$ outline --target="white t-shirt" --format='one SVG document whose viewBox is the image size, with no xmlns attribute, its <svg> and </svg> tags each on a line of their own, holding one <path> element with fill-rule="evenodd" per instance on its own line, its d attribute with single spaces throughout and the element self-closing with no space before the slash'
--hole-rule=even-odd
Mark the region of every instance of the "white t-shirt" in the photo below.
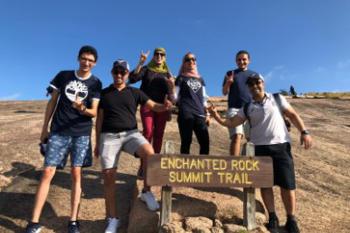
<svg viewBox="0 0 350 233">
<path fill-rule="evenodd" d="M 250 119 L 251 128 L 250 129 L 250 141 L 256 145 L 269 145 L 283 143 L 291 141 L 289 134 L 278 106 L 272 94 L 270 93 L 266 93 L 266 97 L 262 103 L 254 102 L 254 101 L 250 103 L 247 112 Z M 290 107 L 290 105 L 282 95 L 280 95 L 282 111 Z M 243 106 L 238 113 L 238 116 L 243 119 L 247 119 L 244 113 Z"/>
</svg>

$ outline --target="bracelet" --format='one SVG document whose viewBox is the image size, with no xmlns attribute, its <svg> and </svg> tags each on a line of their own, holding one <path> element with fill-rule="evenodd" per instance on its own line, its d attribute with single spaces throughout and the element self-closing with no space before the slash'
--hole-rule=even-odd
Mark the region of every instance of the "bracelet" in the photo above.
<svg viewBox="0 0 350 233">
<path fill-rule="evenodd" d="M 311 133 L 307 130 L 302 130 L 301 133 L 303 135 L 309 135 Z"/>
</svg>

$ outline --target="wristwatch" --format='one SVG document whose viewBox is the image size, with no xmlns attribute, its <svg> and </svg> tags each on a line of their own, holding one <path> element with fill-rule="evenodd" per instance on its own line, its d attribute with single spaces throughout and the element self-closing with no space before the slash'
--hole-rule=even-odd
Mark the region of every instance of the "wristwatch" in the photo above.
<svg viewBox="0 0 350 233">
<path fill-rule="evenodd" d="M 311 133 L 307 130 L 304 130 L 300 132 L 302 133 L 300 134 L 305 135 L 309 135 Z"/>
</svg>

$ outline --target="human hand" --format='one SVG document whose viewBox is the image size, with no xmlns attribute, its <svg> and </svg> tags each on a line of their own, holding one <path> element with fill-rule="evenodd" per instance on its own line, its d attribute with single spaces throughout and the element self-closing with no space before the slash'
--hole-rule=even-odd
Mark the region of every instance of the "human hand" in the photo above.
<svg viewBox="0 0 350 233">
<path fill-rule="evenodd" d="M 207 126 L 209 127 L 210 125 L 211 119 L 209 115 L 207 115 L 205 121 Z"/>
<path fill-rule="evenodd" d="M 142 50 L 141 52 L 139 61 L 139 65 L 141 65 L 142 66 L 145 62 L 146 61 L 148 56 L 149 56 L 150 51 L 148 50 L 145 54 Z"/>
<path fill-rule="evenodd" d="M 48 139 L 49 133 L 49 131 L 47 130 L 43 130 L 40 137 L 40 142 L 42 143 L 46 143 L 44 142 Z"/>
<path fill-rule="evenodd" d="M 80 99 L 78 95 L 79 94 L 76 94 L 75 99 L 76 100 L 72 103 L 72 107 L 76 109 L 80 112 L 82 113 L 83 112 L 86 110 L 86 107 Z"/>
<path fill-rule="evenodd" d="M 310 149 L 312 146 L 312 139 L 310 135 L 308 134 L 301 134 L 300 140 L 300 144 L 305 146 L 303 147 L 306 149 Z"/>
<path fill-rule="evenodd" d="M 163 104 L 165 109 L 168 110 L 170 110 L 173 105 L 171 101 L 169 100 L 168 99 L 168 95 L 165 95 L 164 102 Z"/>
<path fill-rule="evenodd" d="M 226 77 L 226 83 L 231 84 L 234 82 L 234 72 L 230 71 L 231 72 L 227 72 Z"/>
<path fill-rule="evenodd" d="M 207 103 L 210 105 L 207 107 L 207 111 L 212 115 L 216 113 L 217 112 L 216 108 L 213 103 L 209 100 L 207 100 Z"/>
</svg>

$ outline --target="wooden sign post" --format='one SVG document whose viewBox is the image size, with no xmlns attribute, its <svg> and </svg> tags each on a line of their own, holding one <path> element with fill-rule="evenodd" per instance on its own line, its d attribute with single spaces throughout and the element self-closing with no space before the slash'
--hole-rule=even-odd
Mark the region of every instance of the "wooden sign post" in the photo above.
<svg viewBox="0 0 350 233">
<path fill-rule="evenodd" d="M 253 157 L 254 151 L 254 147 L 247 146 L 247 156 L 242 156 L 238 157 L 232 156 L 183 155 L 179 154 L 173 154 L 172 145 L 168 141 L 165 147 L 167 153 L 154 156 L 148 159 L 147 164 L 147 175 L 146 173 L 147 184 L 151 186 L 162 186 L 161 215 L 160 226 L 170 221 L 171 207 L 171 200 L 172 192 L 171 187 L 175 186 L 186 187 L 245 187 L 244 222 L 248 229 L 255 228 L 255 193 L 254 188 L 269 187 L 273 187 L 273 174 L 272 161 L 271 157 L 265 156 Z"/>
<path fill-rule="evenodd" d="M 162 186 L 161 197 L 161 202 L 160 219 L 160 223 L 159 221 L 160 226 L 161 226 L 169 222 L 170 222 L 170 218 L 172 209 L 172 188 L 169 186 Z M 168 154 L 174 154 L 175 152 L 175 150 L 174 143 L 170 141 L 166 141 L 165 144 L 165 153 Z"/>
<path fill-rule="evenodd" d="M 253 188 L 244 188 L 244 192 L 243 213 L 243 225 L 247 227 L 248 230 L 252 230 L 252 229 L 256 228 L 256 221 L 255 216 L 256 210 L 255 193 L 255 189 Z M 243 156 L 255 156 L 255 153 L 254 144 L 250 142 L 249 142 L 244 145 L 243 152 Z"/>
</svg>

